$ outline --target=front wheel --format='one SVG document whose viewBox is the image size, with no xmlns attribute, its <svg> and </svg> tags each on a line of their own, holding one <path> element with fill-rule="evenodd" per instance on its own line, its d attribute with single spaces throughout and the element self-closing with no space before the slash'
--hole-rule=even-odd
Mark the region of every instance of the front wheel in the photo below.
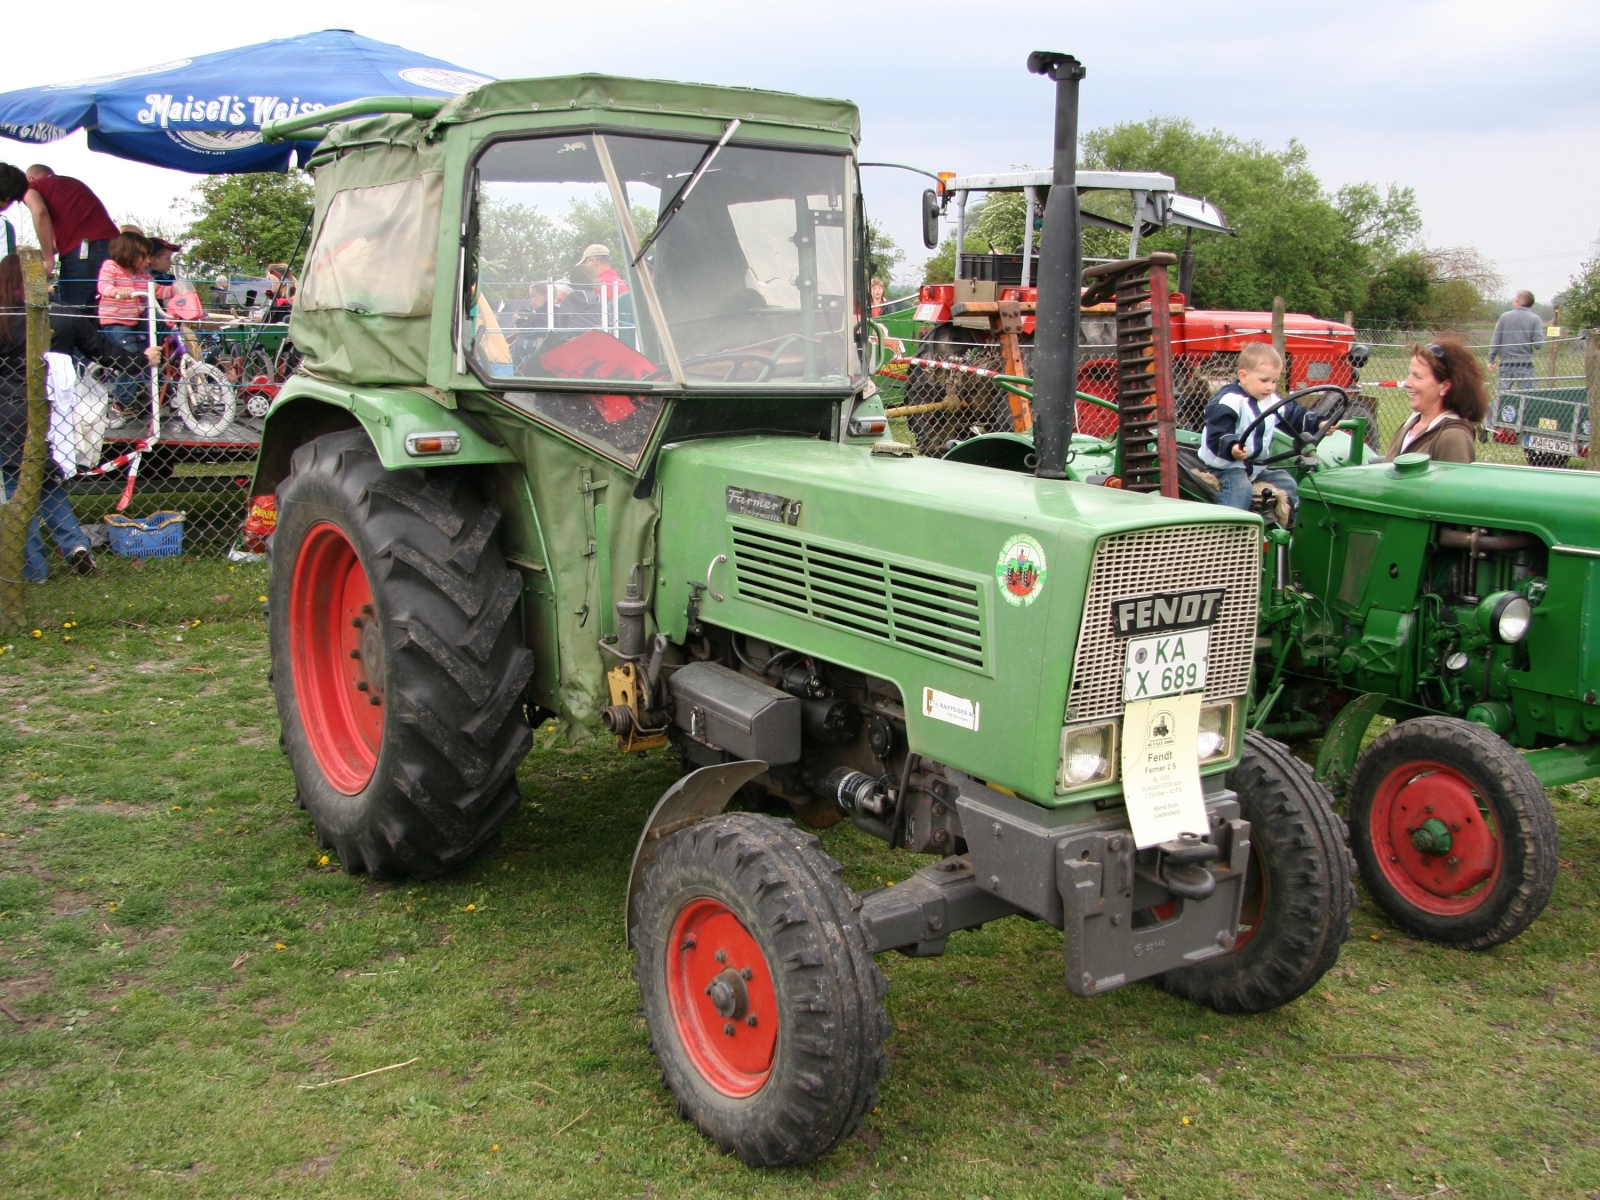
<svg viewBox="0 0 1600 1200">
<path fill-rule="evenodd" d="M 1335 963 L 1349 932 L 1355 897 L 1350 857 L 1328 792 L 1286 747 L 1253 731 L 1246 734 L 1245 751 L 1225 782 L 1238 796 L 1242 817 L 1251 824 L 1251 850 L 1239 927 L 1234 952 L 1159 977 L 1166 991 L 1226 1013 L 1262 1012 L 1289 1003 L 1310 989 Z"/>
<path fill-rule="evenodd" d="M 494 835 L 520 804 L 514 770 L 532 744 L 521 697 L 534 665 L 514 620 L 521 578 L 506 567 L 495 534 L 502 512 L 472 495 L 460 471 L 386 471 L 363 430 L 329 433 L 299 448 L 277 493 L 278 524 L 272 539 L 269 620 L 274 686 L 282 729 L 301 804 L 309 811 L 323 844 L 335 847 L 346 871 L 427 878 L 459 866 Z"/>
<path fill-rule="evenodd" d="M 868 951 L 857 917 L 860 904 L 816 839 L 784 821 L 748 813 L 725 813 L 682 830 L 665 839 L 645 874 L 632 916 L 643 1011 L 665 1083 L 677 1098 L 679 1110 L 722 1150 L 753 1166 L 785 1166 L 813 1161 L 856 1130 L 877 1099 L 876 1086 L 887 1065 L 883 1045 L 889 1026 L 881 1004 L 887 985 Z"/>
<path fill-rule="evenodd" d="M 1427 716 L 1398 724 L 1374 740 L 1357 761 L 1348 790 L 1353 849 L 1364 883 L 1375 901 L 1396 924 L 1419 937 L 1468 949 L 1482 949 L 1507 941 L 1526 929 L 1548 903 L 1557 874 L 1559 847 L 1555 820 L 1544 787 L 1523 758 L 1502 738 L 1479 725 L 1456 718 Z"/>
</svg>

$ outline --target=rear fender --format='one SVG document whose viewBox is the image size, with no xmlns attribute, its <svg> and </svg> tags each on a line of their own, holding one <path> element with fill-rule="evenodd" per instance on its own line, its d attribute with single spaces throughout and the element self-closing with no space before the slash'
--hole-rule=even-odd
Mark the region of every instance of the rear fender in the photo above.
<svg viewBox="0 0 1600 1200">
<path fill-rule="evenodd" d="M 473 465 L 516 462 L 513 453 L 493 440 L 487 426 L 421 392 L 405 388 L 366 388 L 343 386 L 298 376 L 284 388 L 266 418 L 252 495 L 271 494 L 288 473 L 291 456 L 298 447 L 328 432 L 360 427 L 366 431 L 387 470 L 424 466 Z M 461 444 L 456 453 L 419 456 L 408 453 L 406 446 L 410 434 L 455 433 Z"/>
</svg>

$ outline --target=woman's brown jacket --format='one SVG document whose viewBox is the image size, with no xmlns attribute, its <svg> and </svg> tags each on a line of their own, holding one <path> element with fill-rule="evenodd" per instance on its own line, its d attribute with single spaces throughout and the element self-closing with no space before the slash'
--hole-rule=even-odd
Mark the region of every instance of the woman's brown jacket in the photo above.
<svg viewBox="0 0 1600 1200">
<path fill-rule="evenodd" d="M 1396 433 L 1390 442 L 1385 458 L 1391 462 L 1400 453 L 1427 453 L 1434 461 L 1471 463 L 1475 461 L 1475 430 L 1473 425 L 1452 413 L 1438 424 L 1416 437 L 1409 446 L 1402 450 L 1402 438 L 1405 431 L 1404 424 Z"/>
</svg>

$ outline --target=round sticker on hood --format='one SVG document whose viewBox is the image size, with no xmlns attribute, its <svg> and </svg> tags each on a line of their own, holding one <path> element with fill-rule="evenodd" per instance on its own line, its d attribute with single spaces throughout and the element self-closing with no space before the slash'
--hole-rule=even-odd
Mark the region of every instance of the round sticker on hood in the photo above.
<svg viewBox="0 0 1600 1200">
<path fill-rule="evenodd" d="M 1044 549 L 1038 541 L 1027 535 L 1015 535 L 1007 541 L 999 556 L 996 568 L 996 576 L 1001 594 L 1008 603 L 1014 606 L 1029 606 L 1041 595 L 1047 576 L 1047 567 Z"/>
</svg>

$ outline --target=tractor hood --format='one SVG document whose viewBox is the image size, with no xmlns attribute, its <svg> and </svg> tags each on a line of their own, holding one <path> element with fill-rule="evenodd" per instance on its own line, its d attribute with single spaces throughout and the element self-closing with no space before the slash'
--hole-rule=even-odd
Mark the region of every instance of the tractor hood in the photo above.
<svg viewBox="0 0 1600 1200">
<path fill-rule="evenodd" d="M 675 641 L 687 641 L 689 585 L 708 585 L 698 601 L 701 619 L 895 682 L 905 702 L 912 748 L 1043 803 L 1054 803 L 1054 781 L 1069 680 L 1097 541 L 1109 535 L 1152 529 L 1260 527 L 1254 514 L 927 458 L 877 455 L 862 447 L 789 438 L 755 437 L 668 445 L 660 454 L 661 514 L 655 615 Z M 1258 561 L 1252 557 L 1249 581 L 1238 586 L 1253 622 Z"/>
<path fill-rule="evenodd" d="M 1408 472 L 1388 463 L 1323 471 L 1301 484 L 1301 495 L 1355 508 L 1451 524 L 1533 532 L 1547 544 L 1600 548 L 1594 514 L 1600 511 L 1600 475 L 1506 464 L 1428 462 Z"/>
</svg>

